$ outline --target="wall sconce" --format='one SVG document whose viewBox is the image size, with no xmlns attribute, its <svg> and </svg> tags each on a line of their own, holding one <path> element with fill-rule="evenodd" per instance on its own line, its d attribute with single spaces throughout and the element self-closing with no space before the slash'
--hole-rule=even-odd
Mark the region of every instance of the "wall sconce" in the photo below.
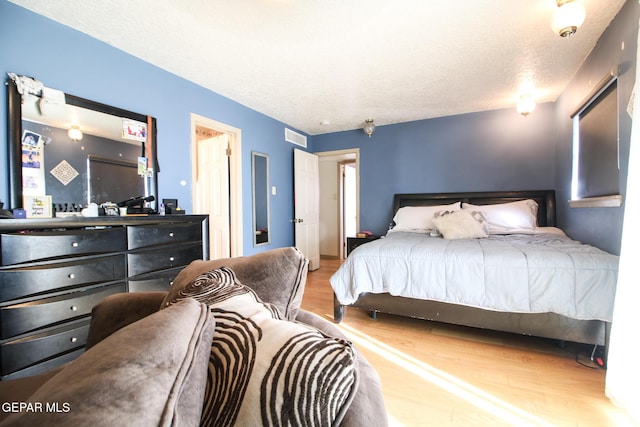
<svg viewBox="0 0 640 427">
<path fill-rule="evenodd" d="M 370 118 L 365 120 L 365 124 L 363 128 L 363 131 L 367 134 L 369 138 L 372 136 L 375 131 L 376 127 L 373 119 Z"/>
<path fill-rule="evenodd" d="M 565 38 L 567 37 L 571 37 L 583 23 L 586 16 L 586 12 L 581 0 L 556 0 L 557 8 L 553 14 L 551 20 L 551 27 L 554 32 Z"/>
<path fill-rule="evenodd" d="M 529 115 L 535 108 L 535 102 L 531 94 L 526 94 L 520 95 L 520 99 L 517 105 L 517 109 L 518 113 L 525 117 Z"/>
<path fill-rule="evenodd" d="M 68 131 L 68 135 L 70 139 L 76 143 L 79 141 L 83 138 L 83 134 L 78 126 L 71 126 L 71 127 Z"/>
</svg>

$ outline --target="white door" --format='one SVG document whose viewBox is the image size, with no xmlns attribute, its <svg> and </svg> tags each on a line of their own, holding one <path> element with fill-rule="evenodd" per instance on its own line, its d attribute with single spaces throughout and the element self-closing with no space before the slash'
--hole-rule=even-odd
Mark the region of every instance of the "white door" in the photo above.
<svg viewBox="0 0 640 427">
<path fill-rule="evenodd" d="M 212 259 L 229 256 L 236 257 L 243 255 L 242 172 L 242 130 L 191 112 L 191 151 L 192 165 L 191 169 L 192 209 L 194 213 L 208 214 L 210 235 L 208 257 Z M 227 161 L 224 160 L 223 151 L 227 146 L 231 149 Z M 200 141 L 215 139 L 207 142 L 205 146 L 216 145 L 212 147 L 199 146 Z M 200 155 L 203 159 L 201 164 Z"/>
<path fill-rule="evenodd" d="M 318 156 L 295 148 L 294 153 L 294 205 L 295 217 L 293 221 L 295 225 L 295 245 L 309 260 L 309 270 L 314 270 L 320 267 L 319 242 L 319 163 Z"/>
<path fill-rule="evenodd" d="M 197 172 L 195 186 L 194 211 L 198 213 L 209 214 L 209 231 L 210 259 L 226 258 L 230 256 L 230 249 L 229 178 L 229 160 L 227 155 L 229 147 L 229 134 L 222 134 L 211 138 L 197 142 Z"/>
</svg>

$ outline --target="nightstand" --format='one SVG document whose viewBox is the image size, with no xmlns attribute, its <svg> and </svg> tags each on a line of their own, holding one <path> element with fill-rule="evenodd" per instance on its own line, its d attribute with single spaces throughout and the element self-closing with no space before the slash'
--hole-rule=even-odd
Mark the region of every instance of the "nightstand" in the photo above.
<svg viewBox="0 0 640 427">
<path fill-rule="evenodd" d="M 370 236 L 368 237 L 347 237 L 347 257 L 351 252 L 352 250 L 361 245 L 371 241 L 379 239 L 382 236 Z"/>
</svg>

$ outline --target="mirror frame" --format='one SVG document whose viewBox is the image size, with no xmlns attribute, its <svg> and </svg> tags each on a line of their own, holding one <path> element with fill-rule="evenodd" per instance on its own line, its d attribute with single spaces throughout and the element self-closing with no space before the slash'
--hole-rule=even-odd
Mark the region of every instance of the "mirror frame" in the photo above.
<svg viewBox="0 0 640 427">
<path fill-rule="evenodd" d="M 253 150 L 251 154 L 252 166 L 252 195 L 253 207 L 252 211 L 253 221 L 253 245 L 256 246 L 266 245 L 270 243 L 270 233 L 271 229 L 270 224 L 270 195 L 269 191 L 270 185 L 269 156 L 265 153 L 261 153 Z M 266 199 L 266 214 L 267 236 L 264 241 L 258 241 L 257 207 L 256 199 L 257 189 L 256 160 L 258 157 L 265 158 L 265 188 L 264 188 Z"/>
<path fill-rule="evenodd" d="M 9 174 L 9 203 L 11 209 L 23 208 L 22 146 L 22 96 L 18 91 L 17 86 L 10 77 L 7 81 L 8 117 L 8 136 L 9 156 L 8 160 Z M 150 144 L 141 144 L 141 155 L 150 158 L 150 165 L 153 169 L 153 174 L 144 185 L 149 191 L 145 196 L 153 195 L 155 199 L 151 204 L 152 209 L 157 210 L 158 202 L 158 180 L 157 175 L 160 171 L 157 156 L 157 129 L 156 118 L 133 112 L 65 93 L 66 104 L 137 121 L 150 124 L 148 130 L 150 138 Z M 151 150 L 151 155 L 146 152 Z"/>
</svg>

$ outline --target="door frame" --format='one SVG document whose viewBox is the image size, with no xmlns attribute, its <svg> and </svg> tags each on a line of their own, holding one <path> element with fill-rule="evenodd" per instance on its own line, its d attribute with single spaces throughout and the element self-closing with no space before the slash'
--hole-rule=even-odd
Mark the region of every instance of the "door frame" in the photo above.
<svg viewBox="0 0 640 427">
<path fill-rule="evenodd" d="M 198 168 L 196 151 L 197 147 L 196 127 L 200 126 L 228 134 L 230 147 L 231 151 L 229 165 L 229 178 L 230 234 L 230 249 L 231 257 L 237 257 L 243 255 L 242 177 L 242 130 L 226 124 L 191 112 L 191 142 L 190 146 L 191 150 L 191 175 L 192 212 L 194 207 L 196 174 Z"/>
<path fill-rule="evenodd" d="M 356 188 L 356 225 L 357 229 L 360 229 L 360 148 L 353 148 L 351 149 L 335 150 L 331 151 L 317 152 L 313 153 L 322 158 L 334 157 L 337 162 L 348 160 L 355 160 Z M 346 258 L 346 235 L 344 237 L 342 219 L 340 220 L 340 240 L 339 244 L 340 248 L 339 253 L 340 258 Z M 340 211 L 336 213 L 340 218 L 343 218 L 342 206 L 338 206 Z"/>
</svg>

